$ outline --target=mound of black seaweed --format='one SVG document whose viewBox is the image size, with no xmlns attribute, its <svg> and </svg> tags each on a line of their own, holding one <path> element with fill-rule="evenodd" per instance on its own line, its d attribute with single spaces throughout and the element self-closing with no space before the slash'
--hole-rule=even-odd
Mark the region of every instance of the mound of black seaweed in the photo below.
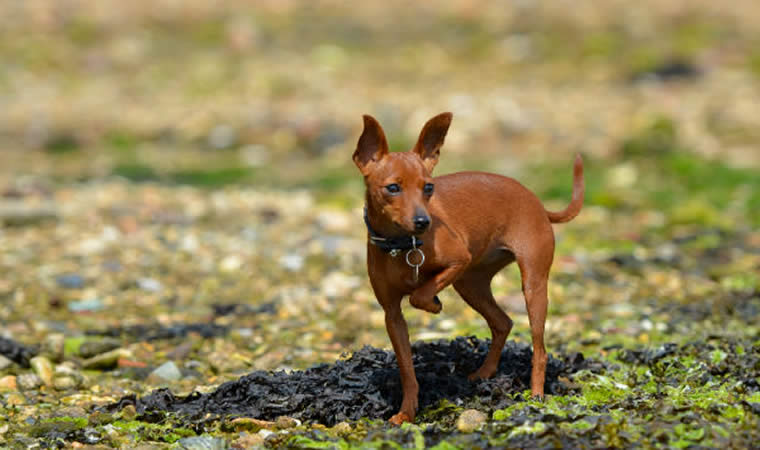
<svg viewBox="0 0 760 450">
<path fill-rule="evenodd" d="M 179 413 L 191 420 L 197 420 L 209 413 L 222 416 L 244 416 L 268 420 L 284 415 L 303 420 L 332 425 L 344 420 L 357 420 L 361 418 L 388 418 L 399 409 L 402 393 L 395 355 L 391 352 L 365 346 L 349 358 L 330 365 L 324 364 L 302 371 L 284 372 L 256 371 L 237 380 L 220 385 L 215 391 L 207 394 L 194 393 L 186 397 L 177 397 L 167 389 L 159 389 L 140 399 L 130 395 L 108 409 L 119 409 L 128 404 L 134 404 L 138 412 L 146 419 L 163 411 Z M 477 397 L 480 403 L 496 409 L 507 406 L 511 395 L 529 389 L 532 351 L 530 345 L 510 342 L 504 348 L 498 373 L 492 379 L 472 382 L 467 379 L 467 375 L 477 369 L 487 353 L 490 341 L 460 337 L 452 341 L 418 342 L 413 347 L 415 369 L 420 386 L 420 409 L 436 404 L 441 398 L 460 404 Z M 547 368 L 545 390 L 549 394 L 560 394 L 568 389 L 557 379 L 594 364 L 577 353 L 560 359 L 550 356 Z"/>
</svg>

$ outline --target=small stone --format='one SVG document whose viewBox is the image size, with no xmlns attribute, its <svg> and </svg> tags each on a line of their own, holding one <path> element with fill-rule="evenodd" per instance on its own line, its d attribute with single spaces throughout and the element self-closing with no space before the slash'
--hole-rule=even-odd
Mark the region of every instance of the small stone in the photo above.
<svg viewBox="0 0 760 450">
<path fill-rule="evenodd" d="M 227 443 L 224 439 L 207 436 L 194 436 L 181 439 L 177 442 L 182 449 L 191 450 L 220 450 L 227 449 Z"/>
<path fill-rule="evenodd" d="M 476 430 L 486 422 L 487 417 L 484 413 L 474 409 L 470 409 L 463 411 L 457 420 L 456 426 L 459 431 L 465 433 L 470 433 Z"/>
<path fill-rule="evenodd" d="M 96 299 L 91 299 L 76 301 L 69 302 L 67 306 L 70 311 L 74 312 L 95 311 L 103 309 L 104 305 L 100 299 L 94 298 Z"/>
<path fill-rule="evenodd" d="M 1 371 L 9 367 L 13 364 L 13 361 L 9 360 L 9 359 L 2 355 L 0 355 L 0 371 Z"/>
<path fill-rule="evenodd" d="M 43 356 L 37 356 L 30 359 L 30 364 L 32 368 L 46 386 L 53 386 L 54 371 L 53 363 L 47 358 Z"/>
<path fill-rule="evenodd" d="M 107 370 L 115 368 L 120 358 L 129 358 L 131 355 L 124 349 L 119 348 L 105 353 L 103 353 L 83 361 L 82 368 L 86 370 Z"/>
<path fill-rule="evenodd" d="M 137 412 L 136 409 L 134 405 L 128 404 L 121 410 L 121 416 L 124 420 L 128 421 L 135 420 L 133 419 L 137 416 Z"/>
<path fill-rule="evenodd" d="M 182 378 L 182 373 L 173 361 L 168 361 L 157 368 L 150 373 L 147 379 L 148 382 L 152 384 L 160 384 L 164 382 L 176 381 Z"/>
<path fill-rule="evenodd" d="M 241 417 L 234 419 L 230 422 L 234 428 L 236 432 L 257 432 L 262 429 L 270 429 L 274 427 L 276 423 L 257 419 L 245 417 Z"/>
<path fill-rule="evenodd" d="M 49 357 L 53 361 L 59 362 L 63 360 L 65 343 L 65 336 L 61 333 L 54 333 L 46 336 L 43 342 L 41 352 Z"/>
<path fill-rule="evenodd" d="M 17 383 L 20 390 L 32 390 L 36 389 L 44 384 L 41 378 L 37 374 L 33 373 L 27 373 L 17 376 Z"/>
<path fill-rule="evenodd" d="M 337 424 L 332 429 L 334 433 L 340 436 L 349 434 L 352 430 L 352 428 L 350 424 L 346 422 L 341 422 Z"/>
<path fill-rule="evenodd" d="M 141 278 L 137 280 L 137 284 L 140 289 L 150 292 L 158 292 L 162 290 L 162 286 L 161 282 L 155 279 L 151 278 Z"/>
<path fill-rule="evenodd" d="M 236 255 L 228 255 L 221 261 L 219 267 L 222 272 L 234 272 L 240 269 L 243 263 L 242 259 Z"/>
<path fill-rule="evenodd" d="M 26 399 L 22 393 L 14 392 L 9 394 L 5 397 L 5 401 L 7 405 L 12 406 L 20 406 L 26 404 Z"/>
<path fill-rule="evenodd" d="M 275 426 L 279 429 L 287 429 L 296 427 L 302 424 L 300 420 L 286 416 L 279 416 L 275 422 Z"/>
<path fill-rule="evenodd" d="M 64 376 L 62 377 L 56 377 L 53 382 L 54 388 L 59 391 L 64 391 L 77 388 L 79 386 L 79 382 L 73 377 L 69 376 Z"/>
<path fill-rule="evenodd" d="M 302 268 L 304 264 L 304 260 L 303 256 L 296 254 L 289 254 L 281 257 L 279 261 L 281 266 L 287 270 L 294 272 L 298 271 Z"/>
<path fill-rule="evenodd" d="M 257 434 L 252 434 L 243 432 L 239 438 L 235 440 L 231 443 L 232 448 L 247 449 L 259 447 L 264 445 L 265 438 Z"/>
<path fill-rule="evenodd" d="M 272 431 L 267 429 L 261 429 L 257 434 L 257 435 L 263 437 L 261 438 L 265 439 L 275 434 L 276 433 Z"/>
<path fill-rule="evenodd" d="M 117 339 L 109 338 L 103 338 L 105 339 L 87 341 L 81 344 L 79 348 L 79 355 L 85 358 L 90 358 L 110 351 L 118 348 L 121 346 L 121 342 Z"/>
<path fill-rule="evenodd" d="M 18 390 L 17 381 L 17 377 L 12 375 L 8 375 L 0 379 L 0 392 L 10 392 Z"/>
<path fill-rule="evenodd" d="M 214 127 L 208 135 L 208 145 L 214 149 L 224 149 L 229 148 L 235 145 L 237 141 L 237 135 L 236 130 L 229 125 L 225 124 L 221 124 Z"/>
<path fill-rule="evenodd" d="M 88 422 L 90 426 L 99 426 L 111 423 L 115 420 L 111 414 L 101 411 L 97 410 L 93 412 L 88 416 Z"/>
<path fill-rule="evenodd" d="M 56 280 L 57 284 L 61 287 L 69 289 L 79 289 L 83 288 L 85 284 L 85 280 L 81 275 L 77 274 L 65 274 L 57 277 Z"/>
<path fill-rule="evenodd" d="M 183 360 L 187 358 L 193 350 L 194 346 L 194 342 L 188 341 L 181 344 L 167 353 L 166 355 L 168 359 L 175 360 Z"/>
<path fill-rule="evenodd" d="M 24 203 L 20 201 L 13 201 L 3 200 L 0 204 L 0 224 L 4 224 L 8 226 L 22 226 L 31 225 L 43 222 L 57 220 L 58 216 L 58 212 L 54 206 L 45 204 L 41 205 L 33 206 Z"/>
</svg>

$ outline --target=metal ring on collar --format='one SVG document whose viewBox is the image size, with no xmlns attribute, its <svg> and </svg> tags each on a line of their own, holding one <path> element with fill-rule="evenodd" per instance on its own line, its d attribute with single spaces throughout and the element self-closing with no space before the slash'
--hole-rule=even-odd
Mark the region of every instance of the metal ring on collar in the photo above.
<svg viewBox="0 0 760 450">
<path fill-rule="evenodd" d="M 406 261 L 407 264 L 412 267 L 418 267 L 422 265 L 425 261 L 425 256 L 421 249 L 417 248 L 413 248 L 407 252 L 405 257 Z M 414 252 L 415 252 L 419 253 L 420 257 L 420 262 L 415 264 L 410 261 L 410 255 Z"/>
</svg>

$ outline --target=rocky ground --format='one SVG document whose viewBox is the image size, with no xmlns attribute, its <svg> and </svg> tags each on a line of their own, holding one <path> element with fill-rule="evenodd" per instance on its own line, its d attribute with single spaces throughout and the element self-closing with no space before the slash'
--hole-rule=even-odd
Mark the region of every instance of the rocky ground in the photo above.
<svg viewBox="0 0 760 450">
<path fill-rule="evenodd" d="M 0 447 L 286 448 L 690 447 L 750 447 L 760 440 L 760 198 L 758 5 L 748 0 L 727 8 L 705 1 L 575 3 L 513 2 L 506 6 L 464 0 L 412 7 L 391 1 L 358 10 L 330 0 L 309 8 L 295 2 L 185 2 L 76 0 L 63 7 L 52 1 L 2 4 L 0 12 L 0 76 L 0 408 Z M 587 206 L 573 223 L 555 226 L 557 249 L 551 280 L 546 344 L 552 356 L 543 403 L 528 398 L 530 335 L 516 268 L 510 267 L 494 279 L 494 295 L 516 323 L 494 380 L 470 384 L 464 377 L 481 359 L 489 336 L 483 320 L 448 289 L 440 316 L 407 310 L 422 391 L 417 423 L 394 429 L 385 422 L 399 404 L 399 382 L 380 310 L 366 280 L 362 182 L 350 159 L 364 112 L 379 117 L 395 150 L 409 148 L 424 120 L 443 109 L 456 114 L 437 173 L 480 168 L 517 177 L 555 210 L 569 201 L 572 156 L 579 151 L 586 161 Z"/>
</svg>

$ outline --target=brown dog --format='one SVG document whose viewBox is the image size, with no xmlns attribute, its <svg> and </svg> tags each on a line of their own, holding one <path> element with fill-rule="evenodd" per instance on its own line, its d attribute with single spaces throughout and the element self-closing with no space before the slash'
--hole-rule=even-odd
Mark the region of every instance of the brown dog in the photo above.
<svg viewBox="0 0 760 450">
<path fill-rule="evenodd" d="M 563 212 L 547 212 L 535 195 L 513 179 L 489 173 L 463 172 L 432 178 L 431 173 L 436 164 L 452 117 L 452 113 L 442 113 L 425 123 L 414 149 L 401 153 L 390 153 L 383 130 L 375 119 L 365 114 L 363 131 L 352 158 L 364 177 L 366 188 L 365 221 L 369 231 L 368 254 L 368 272 L 374 292 L 385 313 L 386 327 L 397 358 L 403 391 L 401 410 L 389 420 L 395 424 L 414 420 L 418 404 L 418 385 L 414 370 L 407 326 L 401 310 L 401 299 L 409 294 L 411 306 L 433 313 L 440 313 L 442 306 L 436 294 L 451 284 L 466 302 L 484 317 L 492 333 L 492 343 L 482 366 L 470 376 L 471 380 L 489 378 L 496 372 L 503 346 L 512 327 L 512 321 L 495 302 L 490 286 L 494 274 L 515 260 L 518 264 L 532 333 L 533 349 L 531 385 L 532 396 L 543 397 L 547 356 L 543 342 L 544 326 L 547 310 L 547 282 L 554 251 L 554 236 L 551 223 L 567 222 L 576 216 L 582 207 L 584 191 L 582 161 L 578 155 L 574 165 L 572 201 Z"/>
</svg>

